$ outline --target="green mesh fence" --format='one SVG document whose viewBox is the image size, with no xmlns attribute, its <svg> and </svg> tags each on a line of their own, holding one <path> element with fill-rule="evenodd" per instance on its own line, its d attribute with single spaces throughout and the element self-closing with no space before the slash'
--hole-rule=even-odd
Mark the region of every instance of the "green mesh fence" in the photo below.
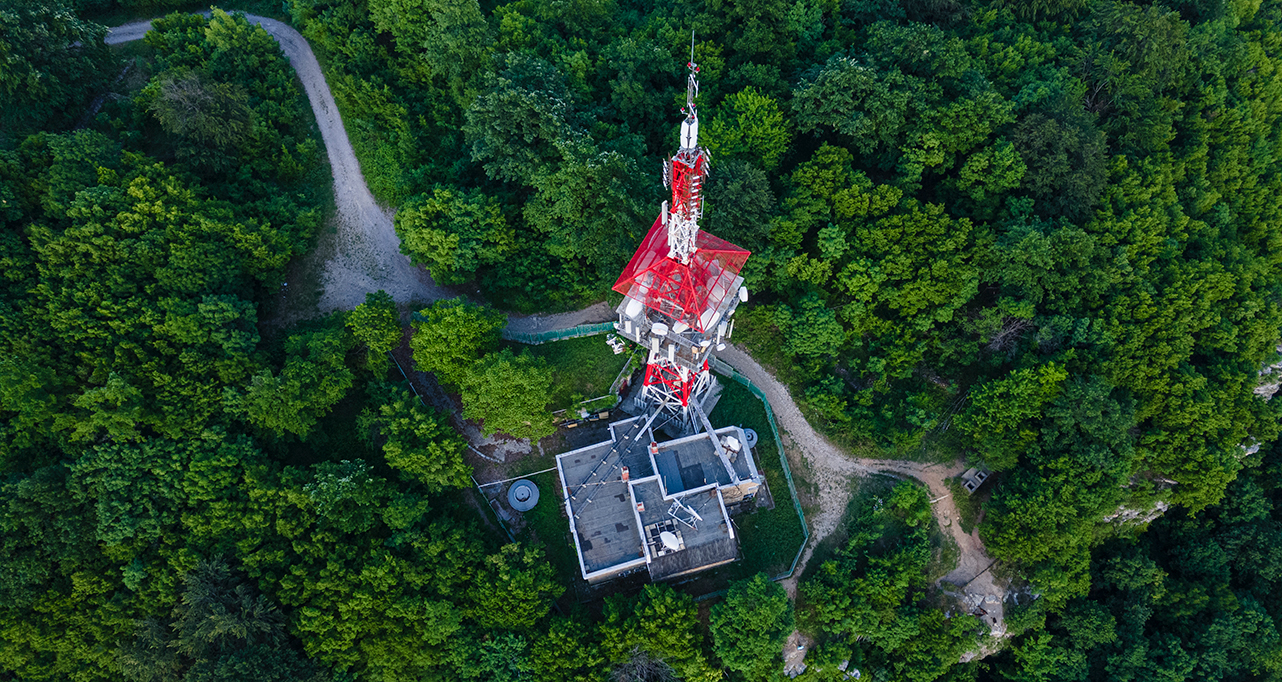
<svg viewBox="0 0 1282 682">
<path fill-rule="evenodd" d="M 605 322 L 605 323 L 582 325 L 566 329 L 552 330 L 535 333 L 514 332 L 506 328 L 501 333 L 502 338 L 530 345 L 539 345 L 544 343 L 574 338 L 597 335 L 615 331 L 614 322 Z"/>
<path fill-rule="evenodd" d="M 769 401 L 761 390 L 746 377 L 736 371 L 732 366 L 717 358 L 713 357 L 710 362 L 710 367 L 715 371 L 736 381 L 745 387 L 762 401 L 778 451 L 780 461 L 791 496 L 803 530 L 803 542 L 788 571 L 771 579 L 778 581 L 792 576 L 809 540 L 808 526 L 801 506 L 785 452 L 782 443 L 774 414 Z"/>
</svg>

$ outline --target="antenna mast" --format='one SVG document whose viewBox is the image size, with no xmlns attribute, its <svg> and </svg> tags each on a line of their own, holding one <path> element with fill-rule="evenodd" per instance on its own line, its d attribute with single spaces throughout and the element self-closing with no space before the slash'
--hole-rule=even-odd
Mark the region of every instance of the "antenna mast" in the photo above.
<svg viewBox="0 0 1282 682">
<path fill-rule="evenodd" d="M 691 56 L 687 66 L 687 102 L 683 112 L 686 116 L 681 125 L 680 149 L 668 162 L 664 175 L 670 182 L 672 193 L 671 205 L 662 212 L 668 232 L 669 257 L 685 265 L 690 264 L 690 259 L 697 249 L 696 242 L 699 229 L 697 222 L 702 214 L 702 186 L 708 172 L 710 161 L 707 150 L 698 145 L 698 121 L 696 103 L 699 88 L 697 78 L 699 68 L 694 59 L 694 34 L 692 31 Z"/>
<path fill-rule="evenodd" d="M 640 409 L 657 408 L 667 415 L 677 431 L 693 434 L 711 426 L 699 415 L 712 410 L 715 391 L 709 362 L 715 352 L 722 350 L 734 331 L 731 316 L 748 295 L 740 272 L 749 256 L 748 251 L 700 230 L 698 223 L 703 209 L 702 189 L 711 163 L 707 150 L 699 145 L 697 108 L 699 67 L 695 60 L 695 37 L 692 31 L 685 103 L 678 151 L 663 163 L 664 182 L 671 190 L 670 202 L 665 200 L 652 227 L 612 289 L 625 296 L 617 309 L 619 317 L 615 326 L 620 335 L 648 349 L 646 375 L 635 404 Z"/>
</svg>

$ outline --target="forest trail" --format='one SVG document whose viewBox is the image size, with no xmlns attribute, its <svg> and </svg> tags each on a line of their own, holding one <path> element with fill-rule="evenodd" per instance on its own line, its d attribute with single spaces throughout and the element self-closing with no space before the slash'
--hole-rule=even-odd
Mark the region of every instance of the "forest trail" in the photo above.
<svg viewBox="0 0 1282 682">
<path fill-rule="evenodd" d="M 423 305 L 445 298 L 454 298 L 462 293 L 436 284 L 424 268 L 414 265 L 408 257 L 400 252 L 400 242 L 393 225 L 394 211 L 380 207 L 368 189 L 333 97 L 315 56 L 306 40 L 293 28 L 280 21 L 246 13 L 247 21 L 261 26 L 276 40 L 298 75 L 319 127 L 333 174 L 336 207 L 334 244 L 319 245 L 316 257 L 324 259 L 321 296 L 317 305 L 318 311 L 349 310 L 364 302 L 365 294 L 381 289 L 388 292 L 397 303 Z M 613 318 L 613 311 L 604 301 L 580 310 L 546 315 L 509 315 L 509 328 L 519 333 L 534 333 L 607 321 Z M 140 40 L 151 27 L 151 20 L 128 23 L 110 29 L 104 41 L 110 45 Z"/>
<path fill-rule="evenodd" d="M 959 551 L 958 565 L 942 579 L 976 594 L 1001 596 L 1003 592 L 993 582 L 989 568 L 993 561 L 986 552 L 976 530 L 968 535 L 961 530 L 957 509 L 945 480 L 964 472 L 965 465 L 959 461 L 948 465 L 851 457 L 814 430 L 804 417 L 785 386 L 738 346 L 730 345 L 718 356 L 760 388 L 766 395 L 775 413 L 785 448 L 796 447 L 801 451 L 809 468 L 809 478 L 817 485 L 819 513 L 809 518 L 811 538 L 792 576 L 782 583 L 795 599 L 798 580 L 818 543 L 837 529 L 852 494 L 851 478 L 880 472 L 898 476 L 910 476 L 926 484 L 933 500 L 932 509 L 940 524 L 957 544 Z"/>
<path fill-rule="evenodd" d="M 280 21 L 246 13 L 247 21 L 261 26 L 276 40 L 298 75 L 317 122 L 333 173 L 336 206 L 335 243 L 324 263 L 318 311 L 349 310 L 364 302 L 365 293 L 383 289 L 399 303 L 426 303 L 438 299 L 455 297 L 456 293 L 436 284 L 424 269 L 415 265 L 399 250 L 400 242 L 393 227 L 392 212 L 379 206 L 369 191 L 345 130 L 340 114 L 317 60 L 306 40 L 294 29 Z M 110 29 L 105 39 L 106 44 L 117 44 L 142 39 L 151 26 L 150 20 L 130 23 Z"/>
<path fill-rule="evenodd" d="M 364 301 L 365 293 L 383 289 L 401 304 L 423 304 L 460 294 L 436 284 L 424 269 L 413 264 L 400 250 L 392 219 L 394 213 L 379 206 L 368 189 L 328 85 L 309 44 L 295 29 L 277 20 L 246 13 L 247 21 L 262 26 L 279 44 L 298 75 L 316 118 L 332 169 L 337 210 L 337 242 L 326 256 L 319 311 L 350 310 Z M 782 428 L 785 447 L 799 448 L 819 489 L 819 513 L 809 519 L 811 538 L 793 576 L 783 583 L 791 596 L 795 597 L 799 578 L 818 543 L 837 528 L 851 496 L 851 478 L 878 472 L 910 476 L 924 482 L 932 493 L 934 513 L 961 550 L 958 566 L 942 580 L 967 588 L 966 592 L 1001 595 L 988 570 L 992 563 L 976 533 L 962 533 L 956 508 L 943 481 L 962 472 L 963 464 L 944 465 L 850 457 L 817 432 L 807 422 L 786 388 L 738 346 L 730 346 L 720 356 L 765 392 Z M 524 333 L 537 333 L 614 319 L 610 305 L 601 302 L 580 310 L 548 315 L 509 316 L 509 329 Z M 150 19 L 110 28 L 104 42 L 118 44 L 142 39 L 151 27 Z"/>
</svg>

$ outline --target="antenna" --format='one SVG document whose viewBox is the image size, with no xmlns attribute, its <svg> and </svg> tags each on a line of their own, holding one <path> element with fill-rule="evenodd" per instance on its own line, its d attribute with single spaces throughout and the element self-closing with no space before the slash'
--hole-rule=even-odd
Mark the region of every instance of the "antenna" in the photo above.
<svg viewBox="0 0 1282 682">
<path fill-rule="evenodd" d="M 695 40 L 695 33 L 692 29 L 690 56 L 687 66 L 689 71 L 687 81 L 687 114 L 691 117 L 696 117 L 697 115 L 694 102 L 698 95 L 699 85 L 698 87 L 697 75 L 699 68 L 697 64 L 694 60 Z"/>
</svg>

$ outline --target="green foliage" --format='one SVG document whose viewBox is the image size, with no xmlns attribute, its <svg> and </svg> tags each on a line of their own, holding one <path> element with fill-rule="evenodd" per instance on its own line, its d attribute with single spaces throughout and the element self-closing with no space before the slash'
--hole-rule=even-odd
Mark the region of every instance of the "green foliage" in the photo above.
<svg viewBox="0 0 1282 682">
<path fill-rule="evenodd" d="M 1085 568 L 1097 521 L 1122 502 L 1122 485 L 1128 483 L 1134 468 L 1135 454 L 1129 433 L 1134 421 L 1133 404 L 1101 380 L 1067 382 L 1045 408 L 1039 447 L 1027 454 L 1028 463 L 1010 476 L 988 504 L 988 516 L 980 531 L 987 548 L 995 557 L 1029 566 L 1041 565 L 1032 577 L 1047 593 L 1051 603 L 1060 603 L 1086 587 L 1078 577 Z"/>
<path fill-rule="evenodd" d="M 836 313 L 825 306 L 822 300 L 812 294 L 800 301 L 799 310 L 793 311 L 789 306 L 781 306 L 776 312 L 776 325 L 783 331 L 786 340 L 783 351 L 791 356 L 813 360 L 826 359 L 836 355 L 845 342 L 845 331 L 837 319 Z"/>
<path fill-rule="evenodd" d="M 120 667 L 126 678 L 140 682 L 155 682 L 238 679 L 237 675 L 248 674 L 257 679 L 275 681 L 321 679 L 299 653 L 287 646 L 283 615 L 243 577 L 235 576 L 224 561 L 215 560 L 200 563 L 184 579 L 185 589 L 169 620 L 149 619 L 140 624 L 137 639 L 120 651 Z"/>
<path fill-rule="evenodd" d="M 346 324 L 356 341 L 367 348 L 367 363 L 376 375 L 381 375 L 388 366 L 387 354 L 400 345 L 402 338 L 402 331 L 399 312 L 392 297 L 383 290 L 366 294 L 365 302 L 359 305 L 348 315 Z"/>
<path fill-rule="evenodd" d="M 534 176 L 529 182 L 536 190 L 533 198 L 526 204 L 524 217 L 528 224 L 540 234 L 549 253 L 581 266 L 597 285 L 603 285 L 615 277 L 626 261 L 627 247 L 643 234 L 641 211 L 634 198 L 637 170 L 635 162 L 617 151 L 603 150 L 580 137 L 557 144 L 562 161 L 556 170 Z"/>
<path fill-rule="evenodd" d="M 0 52 L 6 64 L 0 76 L 0 132 L 24 134 L 43 128 L 62 129 L 75 121 L 100 87 L 114 74 L 119 64 L 103 42 L 107 27 L 82 19 L 64 4 L 17 0 L 0 9 Z"/>
<path fill-rule="evenodd" d="M 786 121 L 777 101 L 758 92 L 755 88 L 749 87 L 724 99 L 718 112 L 712 119 L 705 131 L 708 149 L 715 155 L 754 161 L 767 170 L 773 170 L 781 161 L 791 145 L 791 135 L 786 125 Z"/>
<path fill-rule="evenodd" d="M 632 600 L 619 595 L 612 595 L 606 599 L 604 619 L 600 626 L 602 649 L 610 663 L 617 667 L 625 664 L 639 651 L 662 661 L 675 670 L 682 680 L 719 680 L 722 673 L 710 666 L 702 651 L 696 607 L 690 597 L 662 584 L 649 584 Z"/>
<path fill-rule="evenodd" d="M 766 172 L 749 162 L 731 160 L 719 162 L 707 185 L 705 204 L 705 227 L 709 232 L 738 245 L 755 250 L 766 244 L 770 228 L 770 219 L 775 209 L 775 197 Z"/>
<path fill-rule="evenodd" d="M 467 108 L 465 129 L 473 160 L 482 164 L 490 177 L 509 182 L 528 183 L 535 178 L 546 174 L 560 157 L 557 145 L 571 133 L 571 107 L 563 76 L 547 61 L 526 55 L 513 55 L 506 60 L 505 69 L 487 77 L 483 89 Z"/>
<path fill-rule="evenodd" d="M 862 674 L 914 680 L 934 680 L 945 674 L 958 660 L 959 655 L 977 644 L 980 621 L 972 615 L 955 615 L 948 619 L 938 610 L 922 603 L 932 554 L 929 541 L 930 505 L 928 493 L 912 482 L 897 482 L 888 500 L 874 496 L 852 510 L 846 546 L 836 552 L 836 558 L 822 563 L 815 575 L 801 584 L 802 604 L 798 620 L 806 627 L 838 639 L 867 640 L 856 645 L 861 652 L 850 657 L 863 660 Z"/>
<path fill-rule="evenodd" d="M 800 131 L 834 131 L 864 154 L 873 154 L 882 168 L 896 170 L 901 186 L 916 187 L 928 169 L 948 170 L 1002 126 L 1013 120 L 1013 105 L 989 85 L 968 54 L 963 41 L 931 26 L 916 23 L 900 27 L 884 21 L 868 28 L 865 48 L 861 56 L 836 55 L 799 85 L 794 94 L 794 109 Z"/>
<path fill-rule="evenodd" d="M 542 359 L 525 352 L 518 356 L 506 349 L 486 356 L 476 363 L 461 384 L 464 417 L 482 422 L 483 431 L 488 435 L 500 431 L 518 438 L 540 439 L 555 432 L 551 414 L 546 408 L 552 382 L 552 371 Z"/>
<path fill-rule="evenodd" d="M 470 483 L 471 467 L 463 460 L 463 451 L 466 443 L 450 426 L 447 417 L 428 408 L 411 392 L 391 384 L 371 384 L 369 391 L 377 406 L 363 412 L 357 422 L 363 436 L 370 440 L 375 432 L 382 443 L 382 450 L 389 466 L 401 473 L 407 479 L 424 485 L 429 490 L 435 492 L 452 487 L 464 487 Z"/>
<path fill-rule="evenodd" d="M 1281 556 L 1277 550 L 1279 484 L 1277 446 L 1271 446 L 1262 454 L 1249 458 L 1248 467 L 1231 486 L 1225 501 L 1193 517 L 1177 511 L 1155 522 L 1149 532 L 1139 538 L 1111 540 L 1099 549 L 1089 567 L 1089 591 L 1051 611 L 1041 632 L 1030 632 L 1015 641 L 1011 651 L 992 662 L 1001 679 L 1020 680 L 1093 679 L 1104 675 L 1130 679 L 1186 679 L 1201 678 L 1227 680 L 1268 679 L 1282 670 L 1282 638 L 1278 633 L 1277 569 Z"/>
<path fill-rule="evenodd" d="M 411 322 L 414 332 L 410 342 L 415 364 L 423 370 L 433 372 L 445 383 L 462 385 L 473 372 L 473 367 L 481 355 L 497 348 L 500 332 L 506 323 L 506 316 L 494 310 L 470 304 L 461 299 L 438 301 L 415 315 Z"/>
<path fill-rule="evenodd" d="M 773 364 L 813 422 L 836 441 L 873 452 L 953 457 L 968 449 L 1003 473 L 980 529 L 989 549 L 1040 598 L 1007 611 L 1016 640 L 980 665 L 954 666 L 979 629 L 969 617 L 944 618 L 931 594 L 931 522 L 921 489 L 900 487 L 852 526 L 850 542 L 805 585 L 798 618 L 821 636 L 807 675 L 823 679 L 844 659 L 876 679 L 1269 679 L 1278 675 L 1276 407 L 1252 394 L 1261 364 L 1275 360 L 1280 311 L 1282 11 L 1275 0 L 1142 5 L 1106 0 L 1041 2 L 711 0 L 701 5 L 373 0 L 289 0 L 288 10 L 318 56 L 371 190 L 394 209 L 405 250 L 443 282 L 472 285 L 506 309 L 533 312 L 599 301 L 663 200 L 655 162 L 673 153 L 691 28 L 697 26 L 705 143 L 715 151 L 703 227 L 755 252 L 743 273 L 759 307 L 739 312 L 740 338 Z M 120 81 L 99 27 L 59 7 L 19 1 L 0 16 L 0 435 L 0 678 L 90 681 L 122 677 L 128 651 L 136 673 L 187 679 L 301 679 L 328 668 L 357 680 L 715 678 L 765 660 L 769 645 L 732 647 L 704 638 L 693 603 L 668 587 L 649 587 L 634 601 L 612 598 L 601 625 L 545 615 L 558 588 L 539 553 L 487 545 L 449 485 L 463 480 L 454 435 L 401 392 L 364 406 L 351 393 L 397 339 L 394 310 L 380 297 L 347 317 L 281 329 L 265 320 L 290 259 L 304 250 L 320 219 L 311 174 L 322 159 L 296 78 L 273 39 L 240 16 L 173 15 L 155 20 L 132 76 Z M 501 317 L 455 301 L 416 317 L 415 359 L 464 394 L 464 409 L 491 429 L 547 433 L 548 368 L 497 348 Z M 740 519 L 779 545 L 744 539 L 744 565 L 786 566 L 797 528 L 786 505 Z M 1146 534 L 1111 515 L 1150 509 L 1175 504 Z M 79 10 L 173 6 L 169 0 L 80 0 Z M 185 586 L 215 556 L 246 573 Z M 358 429 L 386 448 L 378 464 L 359 461 Z M 258 632 L 261 640 L 185 627 L 197 621 Z M 287 634 L 247 618 L 277 607 Z M 100 94 L 100 112 L 68 134 Z M 744 643 L 773 638 L 764 626 Z"/>
<path fill-rule="evenodd" d="M 428 268 L 436 281 L 445 284 L 462 283 L 475 276 L 477 269 L 484 265 L 492 265 L 511 255 L 515 247 L 513 230 L 508 227 L 497 202 L 480 194 L 465 195 L 443 188 L 436 188 L 431 195 L 423 195 L 410 199 L 395 215 L 395 228 L 402 241 L 401 248 L 415 262 Z"/>
<path fill-rule="evenodd" d="M 473 617 L 482 627 L 515 630 L 531 629 L 548 611 L 552 601 L 566 589 L 555 582 L 555 569 L 546 560 L 540 549 L 508 543 L 499 552 L 486 558 L 482 572 L 471 596 L 473 607 Z"/>
<path fill-rule="evenodd" d="M 779 665 L 779 656 L 785 640 L 793 628 L 793 611 L 791 602 L 782 586 L 769 580 L 765 574 L 759 573 L 754 578 L 733 583 L 724 601 L 712 608 L 710 625 L 716 653 L 726 667 L 754 678 L 766 677 L 773 668 Z"/>
<path fill-rule="evenodd" d="M 250 383 L 242 393 L 228 388 L 226 399 L 230 410 L 244 414 L 249 422 L 278 436 L 288 433 L 304 438 L 309 434 L 319 419 L 348 392 L 354 382 L 354 373 L 344 365 L 346 354 L 354 345 L 354 339 L 345 327 L 334 325 L 330 328 L 290 336 L 286 343 L 286 363 L 278 375 L 268 370 L 253 376 Z"/>
<path fill-rule="evenodd" d="M 1034 428 L 1042 415 L 1043 407 L 1059 393 L 1060 384 L 1069 376 L 1063 368 L 1052 363 L 1033 369 L 1014 370 L 1005 378 L 984 384 L 973 391 L 969 408 L 955 420 L 956 427 L 974 441 L 984 462 L 990 469 L 998 471 L 1013 467 L 1021 456 L 1036 442 L 1039 434 Z"/>
<path fill-rule="evenodd" d="M 600 679 L 604 660 L 599 647 L 592 637 L 592 630 L 587 623 L 573 619 L 553 616 L 545 633 L 531 645 L 530 659 L 536 679 L 552 682 L 590 682 Z"/>
<path fill-rule="evenodd" d="M 166 74 L 152 83 L 152 91 L 144 94 L 152 99 L 149 109 L 167 132 L 180 136 L 192 144 L 208 146 L 219 152 L 238 149 L 249 129 L 250 110 L 247 104 L 248 94 L 243 88 L 231 83 L 204 82 L 199 74 L 179 70 Z"/>
<path fill-rule="evenodd" d="M 370 0 L 369 17 L 378 30 L 393 35 L 400 51 L 418 61 L 424 73 L 414 75 L 418 78 L 440 78 L 458 97 L 480 66 L 491 40 L 490 29 L 477 1 L 389 0 Z"/>
</svg>

